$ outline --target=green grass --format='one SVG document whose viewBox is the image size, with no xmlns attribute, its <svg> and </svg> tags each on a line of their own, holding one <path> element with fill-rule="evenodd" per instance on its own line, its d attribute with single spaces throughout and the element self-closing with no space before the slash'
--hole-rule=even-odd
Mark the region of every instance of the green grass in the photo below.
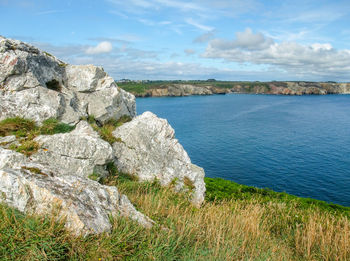
<svg viewBox="0 0 350 261">
<path fill-rule="evenodd" d="M 18 117 L 14 117 L 16 118 L 9 118 L 4 120 L 0 122 L 0 136 L 4 137 L 5 136 L 14 135 L 17 137 L 25 137 L 28 133 L 37 129 L 37 127 L 34 121 L 25 119 Z"/>
<path fill-rule="evenodd" d="M 63 123 L 62 123 L 55 119 L 49 119 L 44 121 L 40 127 L 34 121 L 18 117 L 6 119 L 0 122 L 0 136 L 4 136 L 15 135 L 19 144 L 11 144 L 9 148 L 16 151 L 24 154 L 27 156 L 34 154 L 39 148 L 39 144 L 33 140 L 39 135 L 51 135 L 61 133 L 66 133 L 71 131 L 76 127 Z"/>
<path fill-rule="evenodd" d="M 121 142 L 123 141 L 119 138 L 114 137 L 112 133 L 116 128 L 121 126 L 125 123 L 131 121 L 131 117 L 124 115 L 117 120 L 113 119 L 108 120 L 106 123 L 101 126 L 101 124 L 97 124 L 97 122 L 94 116 L 90 115 L 88 118 L 84 118 L 82 119 L 88 121 L 88 122 L 96 132 L 98 132 L 101 138 L 111 144 L 115 142 Z"/>
<path fill-rule="evenodd" d="M 58 223 L 52 218 L 26 215 L 0 204 L 0 260 L 337 260 L 348 260 L 350 256 L 350 248 L 348 244 L 350 237 L 350 219 L 339 212 L 336 215 L 330 211 L 325 211 L 317 206 L 307 205 L 303 208 L 294 208 L 296 203 L 283 196 L 274 198 L 269 190 L 266 195 L 262 190 L 247 189 L 248 187 L 217 179 L 206 179 L 208 192 L 207 197 L 208 201 L 199 209 L 195 208 L 188 202 L 186 194 L 176 194 L 168 188 L 161 187 L 157 182 L 138 182 L 128 175 L 119 173 L 111 163 L 108 168 L 112 177 L 99 182 L 109 185 L 116 185 L 121 192 L 127 195 L 136 207 L 158 223 L 151 229 L 144 229 L 134 222 L 125 218 L 117 217 L 111 220 L 113 227 L 111 234 L 92 235 L 85 237 L 72 235 L 64 229 L 62 223 Z M 222 195 L 219 200 L 217 194 Z M 239 196 L 238 191 L 244 195 Z M 266 197 L 271 197 L 269 202 Z"/>
<path fill-rule="evenodd" d="M 74 131 L 75 126 L 70 125 L 60 122 L 56 119 L 51 118 L 51 119 L 44 120 L 41 127 L 40 128 L 40 134 L 45 135 L 51 135 L 60 133 L 64 133 L 71 132 L 73 129 Z"/>
<path fill-rule="evenodd" d="M 282 192 L 276 192 L 272 190 L 268 189 L 263 189 L 250 186 L 243 185 L 230 181 L 218 178 L 205 178 L 206 188 L 207 188 L 206 195 L 206 200 L 208 201 L 237 200 L 259 200 L 262 204 L 266 204 L 272 202 L 278 202 L 280 201 L 285 203 L 290 204 L 298 208 L 303 209 L 317 208 L 331 213 L 338 214 L 343 214 L 350 217 L 350 207 L 347 207 L 318 200 L 309 198 L 305 198 L 299 197 Z"/>
</svg>

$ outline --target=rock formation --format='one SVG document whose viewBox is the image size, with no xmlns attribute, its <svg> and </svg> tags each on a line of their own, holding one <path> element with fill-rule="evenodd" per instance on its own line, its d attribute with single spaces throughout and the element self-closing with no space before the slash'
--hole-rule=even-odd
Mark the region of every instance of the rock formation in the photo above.
<svg viewBox="0 0 350 261">
<path fill-rule="evenodd" d="M 183 190 L 192 192 L 192 202 L 198 206 L 203 202 L 205 189 L 203 169 L 192 164 L 186 152 L 174 137 L 174 131 L 165 120 L 157 118 L 154 114 L 147 112 L 118 128 L 112 133 L 119 140 L 112 145 L 101 138 L 97 132 L 83 119 L 93 115 L 97 126 L 101 126 L 110 120 L 115 120 L 125 115 L 133 118 L 136 114 L 135 97 L 118 87 L 112 78 L 105 73 L 102 68 L 90 65 L 78 66 L 66 64 L 55 57 L 23 42 L 0 37 L 0 120 L 16 116 L 33 120 L 39 125 L 49 118 L 76 125 L 72 132 L 49 135 L 40 135 L 32 138 L 31 142 L 37 144 L 37 149 L 27 156 L 13 150 L 26 139 L 13 136 L 0 137 L 0 203 L 4 203 L 26 213 L 34 214 L 51 215 L 65 222 L 65 226 L 75 234 L 99 233 L 111 230 L 110 216 L 124 216 L 136 221 L 148 228 L 155 224 L 152 220 L 136 210 L 125 195 L 121 195 L 116 187 L 106 186 L 88 178 L 92 174 L 102 176 L 109 175 L 108 166 L 115 164 L 122 171 L 139 177 L 140 181 L 158 179 L 161 184 L 166 186 L 173 182 L 177 191 Z"/>
<path fill-rule="evenodd" d="M 101 67 L 89 65 L 82 65 L 78 66 L 66 64 L 55 57 L 32 46 L 19 41 L 7 39 L 0 36 L 0 120 L 10 117 L 18 116 L 40 122 L 49 118 L 55 118 L 67 123 L 77 123 L 80 118 L 92 115 L 102 123 L 111 118 L 118 118 L 124 115 L 135 116 L 135 100 L 134 96 L 117 87 L 113 79 L 106 74 Z"/>
<path fill-rule="evenodd" d="M 192 164 L 190 158 L 177 139 L 174 138 L 174 131 L 166 120 L 159 118 L 151 112 L 146 112 L 129 122 L 116 129 L 113 134 L 116 138 L 120 138 L 122 142 L 114 142 L 113 147 L 116 158 L 115 164 L 120 171 L 137 176 L 140 181 L 145 181 L 158 180 L 162 185 L 166 186 L 175 181 L 175 186 L 177 190 L 186 189 L 192 190 L 192 201 L 195 205 L 200 206 L 204 199 L 205 186 L 204 179 L 204 170 L 196 165 Z"/>
<path fill-rule="evenodd" d="M 350 83 L 317 82 L 284 82 L 278 82 L 219 82 L 220 84 L 209 82 L 200 82 L 196 84 L 179 83 L 175 84 L 165 82 L 160 88 L 158 85 L 153 87 L 151 84 L 146 85 L 144 92 L 135 92 L 134 95 L 140 97 L 180 96 L 201 95 L 223 94 L 230 93 L 261 94 L 286 95 L 309 95 L 313 94 L 317 95 L 334 94 L 350 94 Z M 219 87 L 223 85 L 226 87 Z"/>
<path fill-rule="evenodd" d="M 93 173 L 99 174 L 100 176 L 104 176 L 108 175 L 106 168 L 107 164 L 113 161 L 114 157 L 112 148 L 109 143 L 101 139 L 99 136 L 86 121 L 81 121 L 72 132 L 61 134 L 39 136 L 35 139 L 39 144 L 41 148 L 37 153 L 30 157 L 34 161 L 51 165 L 60 169 L 60 173 L 69 175 L 74 172 L 76 176 L 87 177 Z"/>
<path fill-rule="evenodd" d="M 35 163 L 25 159 L 21 154 L 0 148 L 0 158 L 12 167 L 0 168 L 0 201 L 18 209 L 23 212 L 30 214 L 54 215 L 59 220 L 65 220 L 65 226 L 76 235 L 110 231 L 111 227 L 109 220 L 109 215 L 115 216 L 120 215 L 129 217 L 146 227 L 152 227 L 153 221 L 136 210 L 126 197 L 125 195 L 121 195 L 116 187 L 104 186 L 95 181 L 76 176 L 73 171 L 70 176 L 65 173 L 60 173 L 58 168 L 51 169 L 50 167 Z"/>
</svg>

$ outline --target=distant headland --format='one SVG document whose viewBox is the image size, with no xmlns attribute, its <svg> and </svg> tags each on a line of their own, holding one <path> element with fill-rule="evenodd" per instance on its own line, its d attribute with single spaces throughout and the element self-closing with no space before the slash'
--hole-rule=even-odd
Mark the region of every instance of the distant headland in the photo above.
<svg viewBox="0 0 350 261">
<path fill-rule="evenodd" d="M 117 81 L 118 86 L 129 92 L 133 93 L 137 97 L 149 97 L 172 96 L 208 95 L 217 94 L 237 93 L 252 94 L 292 95 L 315 95 L 338 94 L 350 94 L 350 83 L 324 82 L 289 81 L 280 81 L 262 82 L 256 81 L 252 82 L 246 81 L 218 81 L 214 79 L 210 79 L 201 81 L 197 80 L 185 81 L 178 80 L 172 81 L 133 81 L 125 79 L 123 80 Z"/>
</svg>

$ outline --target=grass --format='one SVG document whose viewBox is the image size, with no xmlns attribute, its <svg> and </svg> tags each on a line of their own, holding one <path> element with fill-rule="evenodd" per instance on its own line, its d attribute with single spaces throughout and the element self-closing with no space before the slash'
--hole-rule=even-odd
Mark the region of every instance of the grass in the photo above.
<svg viewBox="0 0 350 261">
<path fill-rule="evenodd" d="M 18 143 L 11 144 L 9 148 L 18 152 L 25 154 L 26 156 L 30 156 L 39 150 L 40 145 L 33 139 L 39 135 L 51 135 L 59 133 L 66 133 L 71 131 L 76 127 L 63 123 L 62 123 L 55 119 L 49 119 L 44 121 L 40 127 L 34 121 L 18 117 L 6 119 L 0 122 L 0 136 L 4 136 L 15 135 L 17 139 Z"/>
<path fill-rule="evenodd" d="M 350 207 L 347 207 L 318 200 L 309 198 L 305 198 L 299 197 L 282 192 L 276 192 L 269 189 L 262 189 L 251 186 L 242 185 L 234 182 L 218 178 L 205 178 L 206 186 L 207 189 L 206 194 L 206 199 L 209 201 L 218 201 L 235 199 L 236 200 L 254 200 L 258 199 L 263 204 L 269 204 L 272 202 L 284 202 L 292 205 L 299 209 L 319 209 L 336 215 L 341 214 L 345 215 L 350 218 Z"/>
<path fill-rule="evenodd" d="M 170 189 L 161 187 L 158 183 L 141 183 L 134 181 L 132 177 L 116 172 L 111 165 L 112 177 L 102 182 L 117 185 L 122 193 L 126 194 L 137 208 L 157 222 L 156 226 L 150 230 L 144 229 L 128 219 L 118 217 L 112 220 L 113 228 L 112 233 L 83 237 L 73 237 L 58 223 L 47 217 L 26 216 L 8 207 L 0 206 L 0 260 L 156 260 L 350 260 L 350 221 L 345 209 L 335 212 L 327 211 L 315 205 L 301 208 L 296 207 L 296 202 L 287 200 L 283 197 L 268 201 L 258 193 L 243 191 L 244 196 L 240 196 L 233 190 L 228 191 L 221 180 L 210 180 L 206 202 L 201 209 L 194 208 L 188 201 L 186 194 L 175 194 Z M 216 181 L 219 189 L 224 190 L 225 197 L 213 199 L 213 191 L 209 192 Z"/>
<path fill-rule="evenodd" d="M 40 147 L 40 145 L 36 142 L 33 140 L 28 139 L 30 140 L 23 140 L 19 145 L 15 144 L 11 144 L 9 148 L 11 148 L 10 149 L 23 154 L 29 157 L 30 156 L 37 152 Z"/>
<path fill-rule="evenodd" d="M 115 142 L 121 142 L 123 141 L 119 138 L 114 137 L 112 133 L 116 128 L 121 126 L 125 123 L 131 121 L 131 117 L 124 115 L 117 120 L 113 119 L 108 120 L 104 125 L 100 124 L 96 121 L 95 117 L 90 115 L 88 118 L 83 118 L 83 120 L 87 120 L 94 130 L 99 133 L 100 137 L 104 140 L 111 144 Z"/>
<path fill-rule="evenodd" d="M 51 135 L 61 133 L 65 133 L 70 132 L 75 128 L 74 126 L 59 122 L 57 119 L 52 118 L 50 119 L 44 120 L 42 125 L 40 128 L 40 134 L 45 135 Z"/>
</svg>

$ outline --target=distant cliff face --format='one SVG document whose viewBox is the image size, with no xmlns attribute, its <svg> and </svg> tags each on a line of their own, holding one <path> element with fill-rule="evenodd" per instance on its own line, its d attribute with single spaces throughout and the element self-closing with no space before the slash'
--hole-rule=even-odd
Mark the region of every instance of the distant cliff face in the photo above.
<svg viewBox="0 0 350 261">
<path fill-rule="evenodd" d="M 235 93 L 260 94 L 287 95 L 311 95 L 340 94 L 350 94 L 350 83 L 313 82 L 250 82 L 231 82 L 229 87 L 219 87 L 209 83 L 205 84 L 166 84 L 161 87 L 153 87 L 151 86 L 143 92 L 139 93 L 134 93 L 135 96 L 140 97 L 149 97 L 172 96 L 206 95 L 218 94 Z"/>
</svg>

